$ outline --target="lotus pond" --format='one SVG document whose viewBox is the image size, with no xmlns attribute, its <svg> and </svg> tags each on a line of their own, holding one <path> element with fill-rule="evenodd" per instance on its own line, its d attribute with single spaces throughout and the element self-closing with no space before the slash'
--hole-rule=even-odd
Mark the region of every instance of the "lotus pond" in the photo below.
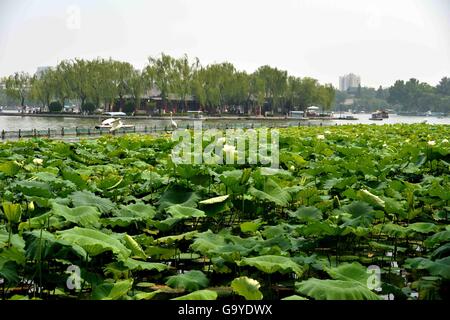
<svg viewBox="0 0 450 320">
<path fill-rule="evenodd" d="M 3 299 L 207 299 L 236 300 L 251 299 L 448 299 L 450 274 L 450 159 L 450 126 L 418 124 L 410 125 L 311 127 L 280 129 L 280 170 L 249 165 L 174 165 L 170 156 L 173 144 L 167 136 L 154 137 L 143 135 L 109 136 L 73 143 L 40 139 L 22 140 L 0 144 L 0 293 Z"/>
</svg>

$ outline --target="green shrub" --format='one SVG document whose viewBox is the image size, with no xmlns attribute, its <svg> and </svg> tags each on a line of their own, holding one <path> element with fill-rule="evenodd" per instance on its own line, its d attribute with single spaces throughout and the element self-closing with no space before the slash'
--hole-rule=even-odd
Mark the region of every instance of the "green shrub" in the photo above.
<svg viewBox="0 0 450 320">
<path fill-rule="evenodd" d="M 62 104 L 58 101 L 54 101 L 49 104 L 49 110 L 51 113 L 60 112 L 61 112 L 63 108 Z"/>
</svg>

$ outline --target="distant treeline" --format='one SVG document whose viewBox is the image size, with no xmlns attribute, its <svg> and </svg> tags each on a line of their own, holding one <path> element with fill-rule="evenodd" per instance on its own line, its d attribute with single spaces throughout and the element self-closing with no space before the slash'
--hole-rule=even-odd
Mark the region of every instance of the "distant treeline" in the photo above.
<svg viewBox="0 0 450 320">
<path fill-rule="evenodd" d="M 100 58 L 93 60 L 75 59 L 62 61 L 57 66 L 32 76 L 23 72 L 18 72 L 1 80 L 3 90 L 0 86 L 0 105 L 20 104 L 37 106 L 47 108 L 53 112 L 59 112 L 68 101 L 76 101 L 83 111 L 91 112 L 98 108 L 117 111 L 132 112 L 139 109 L 152 111 L 156 108 L 184 112 L 191 108 L 200 109 L 212 113 L 241 112 L 257 114 L 268 111 L 279 114 L 285 114 L 292 110 L 303 110 L 312 105 L 320 106 L 324 110 L 343 110 L 348 109 L 372 111 L 377 109 L 392 108 L 398 111 L 421 111 L 450 112 L 450 80 L 445 76 L 436 87 L 411 79 L 406 82 L 399 80 L 389 88 L 369 88 L 365 87 L 351 88 L 346 92 L 336 91 L 331 84 L 321 84 L 315 79 L 308 77 L 301 78 L 289 75 L 287 71 L 265 65 L 260 67 L 253 73 L 237 70 L 235 66 L 229 62 L 209 64 L 203 67 L 198 58 L 191 60 L 185 55 L 177 59 L 163 53 L 157 57 L 149 57 L 147 65 L 141 70 L 136 70 L 130 63 Z"/>
<path fill-rule="evenodd" d="M 363 110 L 368 111 L 372 111 L 379 109 L 391 108 L 397 111 L 410 112 L 425 112 L 429 111 L 433 112 L 450 113 L 450 79 L 444 76 L 435 87 L 413 78 L 408 81 L 397 80 L 394 85 L 388 88 L 382 88 L 381 85 L 378 89 L 363 87 L 351 88 L 346 92 L 337 91 L 335 104 L 334 106 L 336 110 L 344 110 L 350 108 L 359 111 Z"/>
<path fill-rule="evenodd" d="M 267 111 L 277 113 L 286 113 L 293 109 L 302 110 L 311 105 L 317 105 L 326 110 L 332 106 L 335 96 L 335 90 L 331 84 L 322 85 L 315 79 L 307 77 L 301 78 L 289 75 L 286 71 L 268 66 L 262 66 L 252 73 L 237 70 L 233 64 L 227 62 L 211 64 L 203 66 L 198 59 L 190 60 L 186 55 L 180 58 L 175 58 L 165 54 L 155 57 L 149 57 L 147 65 L 141 70 L 136 70 L 130 63 L 103 59 L 88 60 L 80 59 L 66 60 L 40 74 L 32 76 L 26 73 L 16 73 L 3 79 L 8 97 L 14 98 L 23 107 L 27 101 L 43 107 L 51 106 L 52 111 L 58 111 L 69 99 L 76 99 L 83 110 L 88 111 L 102 107 L 106 110 L 121 110 L 127 112 L 146 107 L 153 108 L 154 104 L 145 105 L 141 103 L 142 98 L 157 95 L 158 107 L 174 109 L 178 112 L 184 112 L 193 105 L 200 109 L 214 113 L 239 111 L 256 113 Z"/>
</svg>

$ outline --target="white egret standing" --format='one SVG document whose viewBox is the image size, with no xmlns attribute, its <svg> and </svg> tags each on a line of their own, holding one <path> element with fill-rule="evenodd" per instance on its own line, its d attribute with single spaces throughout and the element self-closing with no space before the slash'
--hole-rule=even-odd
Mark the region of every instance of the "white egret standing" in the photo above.
<svg viewBox="0 0 450 320">
<path fill-rule="evenodd" d="M 172 130 L 176 130 L 178 128 L 177 123 L 173 120 L 172 116 L 172 112 L 170 112 L 170 117 Z"/>
</svg>

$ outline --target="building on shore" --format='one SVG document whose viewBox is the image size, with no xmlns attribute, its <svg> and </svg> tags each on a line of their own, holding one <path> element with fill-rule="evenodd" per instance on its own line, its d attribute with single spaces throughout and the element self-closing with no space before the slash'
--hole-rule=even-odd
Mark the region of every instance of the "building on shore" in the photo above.
<svg viewBox="0 0 450 320">
<path fill-rule="evenodd" d="M 349 73 L 349 74 L 339 77 L 339 90 L 342 91 L 346 91 L 351 88 L 356 88 L 360 86 L 361 84 L 361 80 L 360 76 L 356 75 L 352 73 Z"/>
</svg>

